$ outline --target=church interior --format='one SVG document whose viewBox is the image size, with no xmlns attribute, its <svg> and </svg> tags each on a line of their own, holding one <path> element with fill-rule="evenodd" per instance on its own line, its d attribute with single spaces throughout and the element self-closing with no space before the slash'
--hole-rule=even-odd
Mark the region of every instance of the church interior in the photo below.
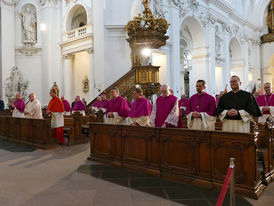
<svg viewBox="0 0 274 206">
<path fill-rule="evenodd" d="M 31 206 L 42 205 L 70 206 L 86 205 L 101 206 L 124 205 L 129 206 L 230 205 L 274 205 L 274 101 L 272 97 L 274 81 L 274 0 L 0 0 L 0 195 L 0 206 Z"/>
</svg>

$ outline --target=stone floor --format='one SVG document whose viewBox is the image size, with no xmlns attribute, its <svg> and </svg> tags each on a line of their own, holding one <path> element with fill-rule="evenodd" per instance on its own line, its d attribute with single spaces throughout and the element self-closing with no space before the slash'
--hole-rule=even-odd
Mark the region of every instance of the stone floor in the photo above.
<svg viewBox="0 0 274 206">
<path fill-rule="evenodd" d="M 88 144 L 71 147 L 64 147 L 46 151 L 42 150 L 36 150 L 32 147 L 0 141 L 0 206 L 86 206 L 139 206 L 174 206 L 178 205 L 197 206 L 215 205 L 218 195 L 217 191 L 195 187 L 190 185 L 178 183 L 143 174 L 103 165 L 85 160 L 89 153 L 89 146 Z M 260 206 L 274 205 L 274 183 L 272 183 L 258 200 L 254 200 L 238 196 L 237 197 L 236 205 L 244 206 L 255 205 Z M 229 205 L 228 198 L 223 205 Z"/>
</svg>

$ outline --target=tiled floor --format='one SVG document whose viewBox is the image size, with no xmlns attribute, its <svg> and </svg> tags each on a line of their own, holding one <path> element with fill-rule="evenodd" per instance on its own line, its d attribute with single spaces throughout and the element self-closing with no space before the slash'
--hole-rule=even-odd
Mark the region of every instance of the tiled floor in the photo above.
<svg viewBox="0 0 274 206">
<path fill-rule="evenodd" d="M 131 203 L 133 204 L 139 202 L 146 201 L 150 201 L 154 198 L 159 198 L 167 200 L 172 204 L 179 204 L 192 206 L 197 205 L 215 205 L 219 193 L 217 191 L 201 188 L 186 184 L 184 184 L 156 177 L 123 169 L 94 163 L 95 164 L 89 165 L 83 165 L 79 167 L 78 172 L 83 173 L 114 184 L 119 185 L 125 188 L 129 191 Z M 245 199 L 238 195 L 236 200 L 239 205 L 245 206 L 252 205 Z M 229 198 L 226 198 L 224 205 L 229 205 Z"/>
<path fill-rule="evenodd" d="M 192 206 L 192 205 L 199 206 L 215 205 L 218 195 L 218 191 L 195 187 L 190 185 L 178 183 L 144 174 L 99 164 L 95 162 L 87 161 L 86 158 L 89 154 L 89 146 L 88 144 L 71 147 L 64 147 L 46 151 L 11 143 L 0 141 L 0 206 L 103 206 L 177 206 L 181 205 Z M 236 205 L 244 206 L 247 205 L 267 206 L 274 205 L 274 183 L 272 183 L 263 194 L 259 200 L 252 200 L 237 195 Z M 224 205 L 230 205 L 227 198 Z"/>
</svg>

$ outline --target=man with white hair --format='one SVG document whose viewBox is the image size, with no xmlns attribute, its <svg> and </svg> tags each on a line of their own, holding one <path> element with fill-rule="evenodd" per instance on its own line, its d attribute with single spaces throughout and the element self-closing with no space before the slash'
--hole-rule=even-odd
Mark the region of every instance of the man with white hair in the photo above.
<svg viewBox="0 0 274 206">
<path fill-rule="evenodd" d="M 36 97 L 34 93 L 30 93 L 32 94 L 29 94 L 29 101 L 26 106 L 24 114 L 25 116 L 25 118 L 36 119 L 43 119 L 41 107 L 40 101 L 36 99 Z"/>
<path fill-rule="evenodd" d="M 241 132 L 250 133 L 250 121 L 254 118 L 252 117 L 257 117 L 261 116 L 261 112 L 255 99 L 251 93 L 241 90 L 240 89 L 241 82 L 239 77 L 234 75 L 230 80 L 230 84 L 232 91 L 229 92 L 223 95 L 220 100 L 218 106 L 216 110 L 216 115 L 219 115 L 219 117 L 222 122 L 222 131 L 237 132 Z"/>
<path fill-rule="evenodd" d="M 264 88 L 265 94 L 260 96 L 257 98 L 257 102 L 262 113 L 262 114 L 261 118 L 260 116 L 258 122 L 263 123 L 267 121 L 265 120 L 269 117 L 274 117 L 274 97 L 273 97 L 271 84 L 268 82 L 264 84 Z"/>
<path fill-rule="evenodd" d="M 167 84 L 163 84 L 160 89 L 162 95 L 158 97 L 155 104 L 154 104 L 150 120 L 150 126 L 155 127 L 164 127 L 162 128 L 169 127 L 182 127 L 181 123 L 179 119 L 180 113 L 179 109 L 178 98 L 170 93 L 170 89 L 168 85 Z"/>
<path fill-rule="evenodd" d="M 12 115 L 12 117 L 20 118 L 24 118 L 25 104 L 24 100 L 21 97 L 21 93 L 17 93 L 16 96 L 16 98 L 14 102 L 11 106 L 12 110 L 13 110 Z"/>
</svg>

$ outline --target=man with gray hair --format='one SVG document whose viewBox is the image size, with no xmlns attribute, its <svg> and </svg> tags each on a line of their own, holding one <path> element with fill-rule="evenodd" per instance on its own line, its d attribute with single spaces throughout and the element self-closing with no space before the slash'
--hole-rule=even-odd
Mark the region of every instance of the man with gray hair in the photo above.
<svg viewBox="0 0 274 206">
<path fill-rule="evenodd" d="M 112 99 L 109 102 L 109 107 L 107 113 L 109 120 L 108 122 L 111 124 L 126 124 L 126 118 L 128 117 L 129 111 L 129 107 L 125 99 L 120 96 L 119 95 L 119 91 L 118 87 L 114 87 L 111 91 L 111 95 Z"/>
<path fill-rule="evenodd" d="M 36 99 L 36 97 L 34 93 L 30 93 L 32 94 L 29 94 L 29 101 L 26 106 L 24 114 L 25 114 L 25 118 L 36 119 L 43 119 L 41 107 L 40 101 Z"/>
<path fill-rule="evenodd" d="M 167 84 L 163 84 L 160 89 L 162 95 L 158 97 L 155 104 L 154 104 L 150 120 L 150 125 L 153 127 L 180 127 L 182 126 L 179 116 L 180 118 L 180 113 L 178 101 L 178 98 L 170 93 L 170 89 L 168 85 Z"/>
</svg>

